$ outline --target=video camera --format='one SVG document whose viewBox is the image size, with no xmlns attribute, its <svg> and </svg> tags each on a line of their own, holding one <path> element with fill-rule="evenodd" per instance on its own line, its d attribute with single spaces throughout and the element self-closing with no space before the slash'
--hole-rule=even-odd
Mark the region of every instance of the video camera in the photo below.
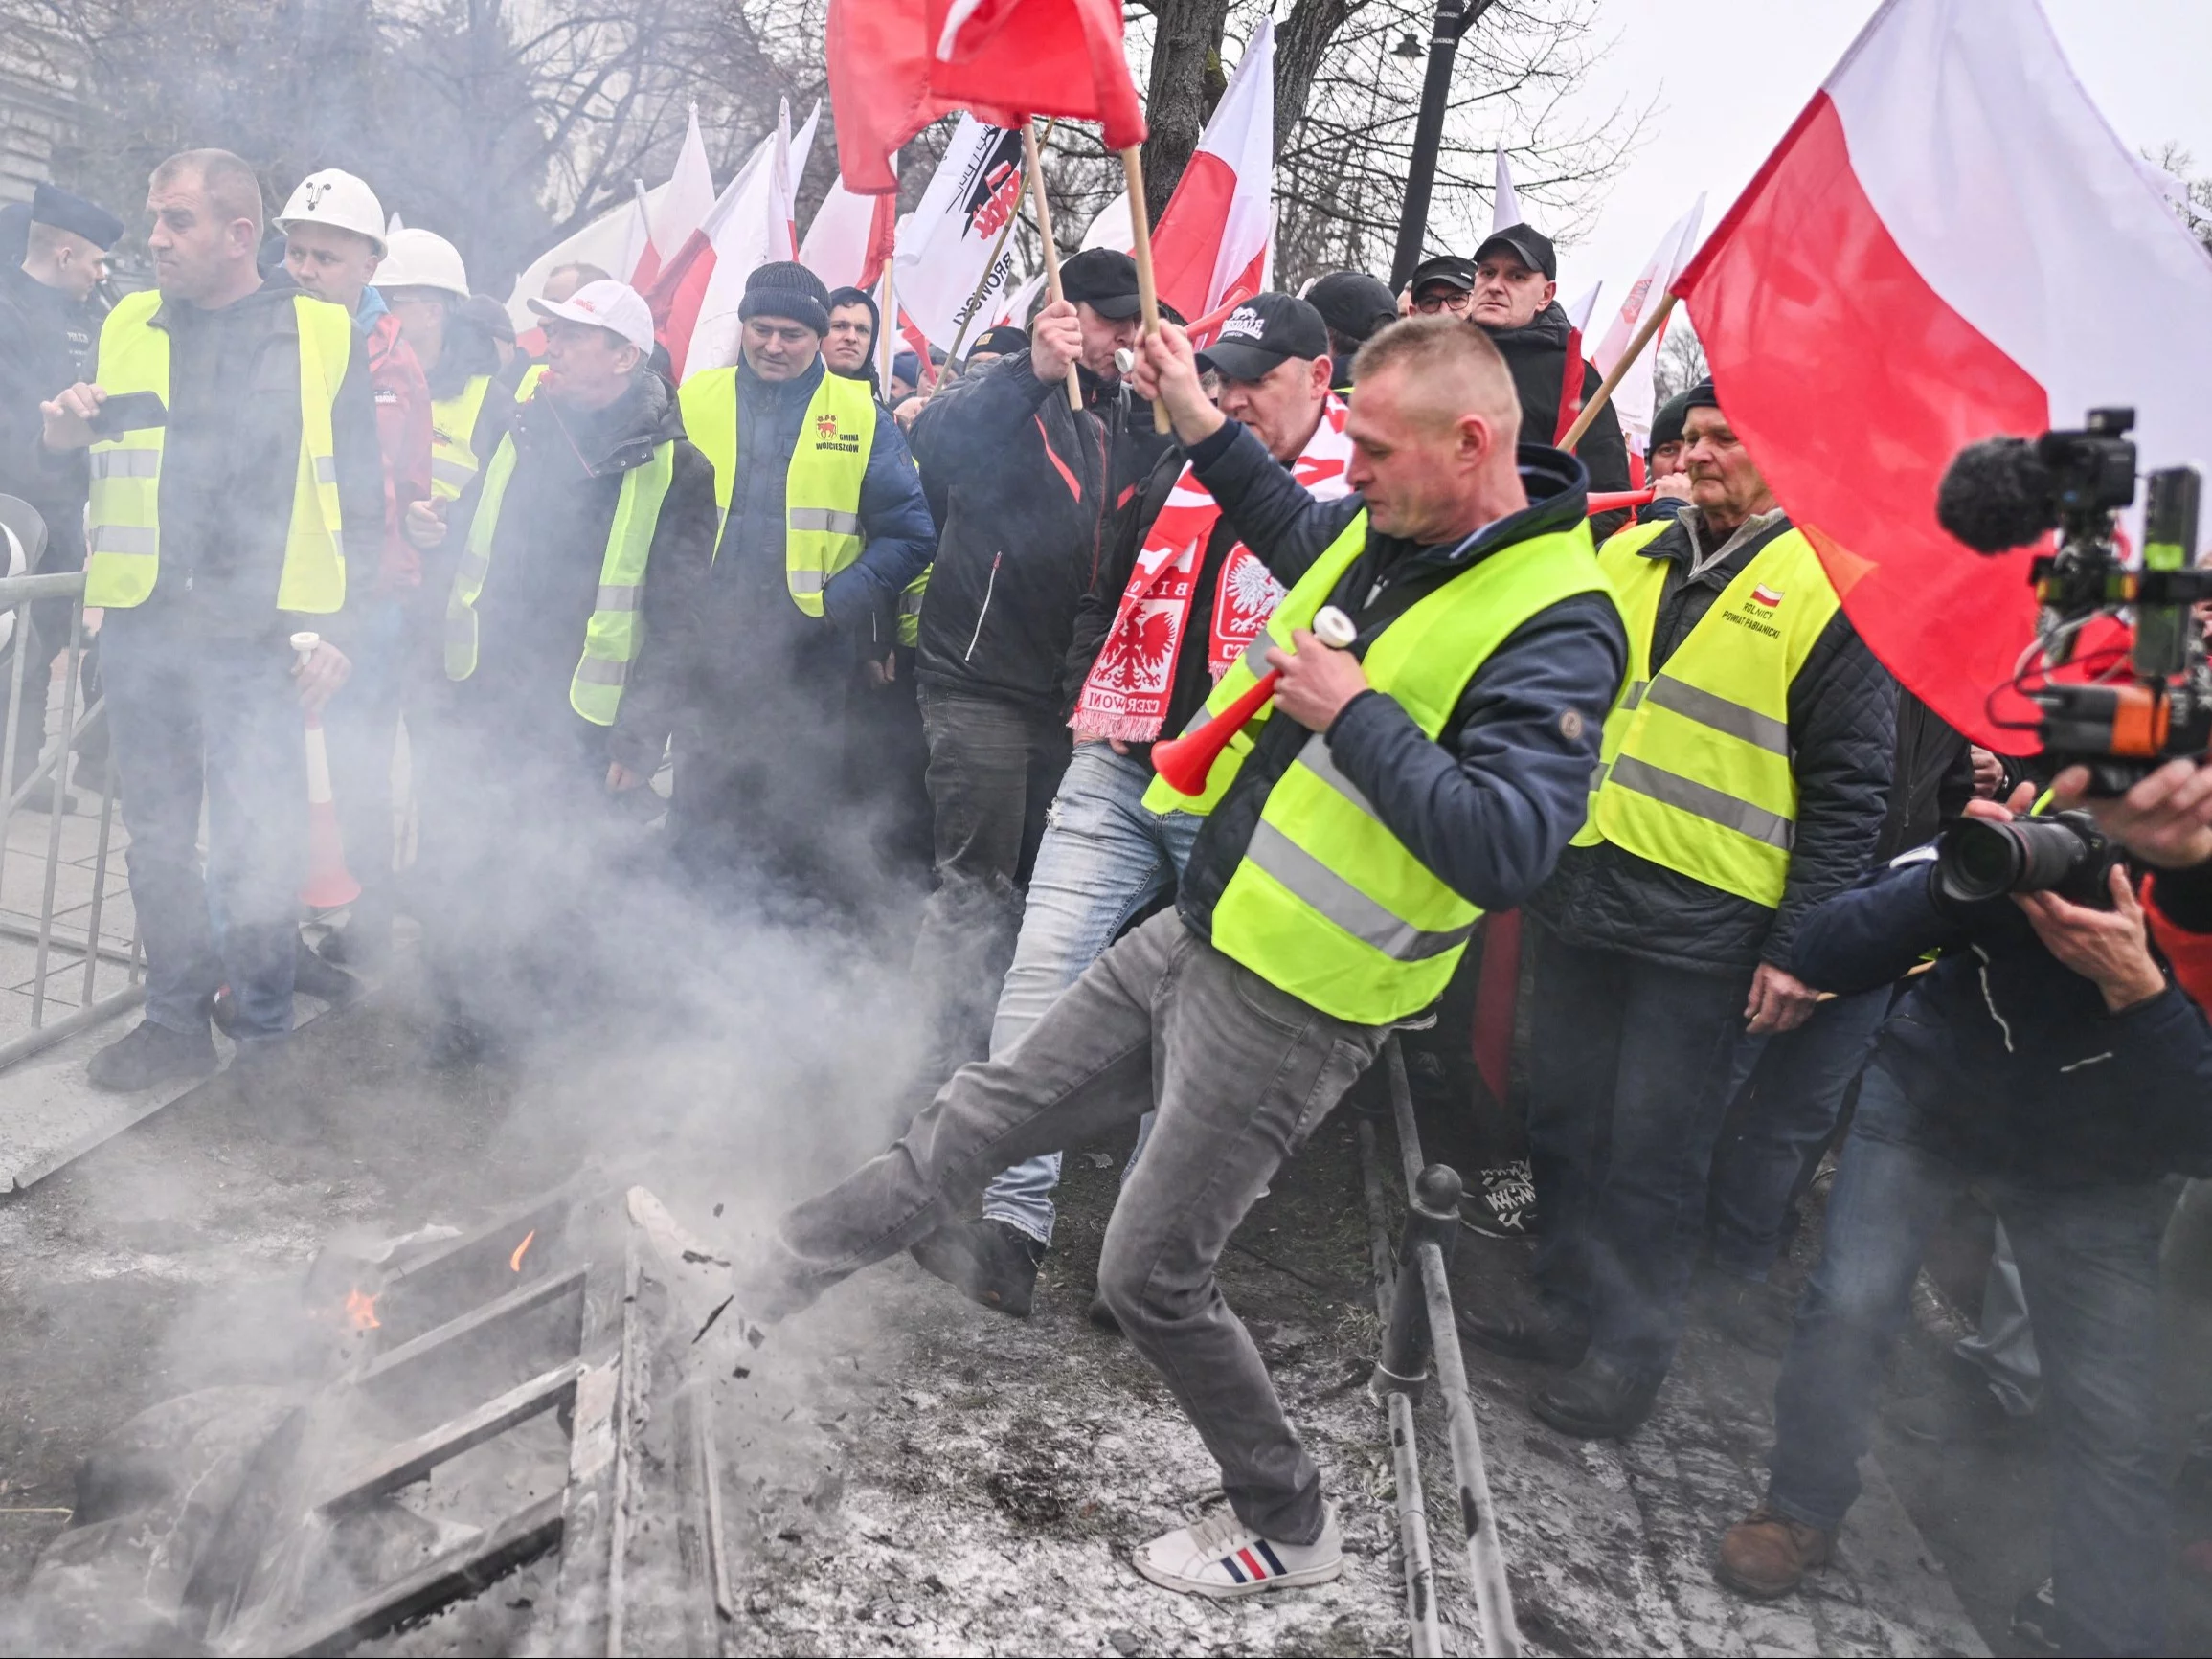
<svg viewBox="0 0 2212 1659">
<path fill-rule="evenodd" d="M 2117 795 L 2168 758 L 2201 755 L 2212 747 L 2212 670 L 2191 607 L 2212 598 L 2212 571 L 2192 569 L 2202 480 L 2194 466 L 2164 468 L 2150 475 L 2141 565 L 2126 564 L 2117 545 L 2116 517 L 2136 499 L 2133 410 L 2093 409 L 2083 431 L 2049 431 L 2035 438 L 1997 437 L 1967 447 L 1952 460 L 1938 493 L 1937 517 L 1946 529 L 1977 551 L 1992 555 L 2033 543 L 2054 528 L 2061 532 L 2058 550 L 2034 559 L 2029 576 L 2041 608 L 2037 637 L 2011 684 L 2043 712 L 2032 728 L 2054 763 L 2088 766 L 2093 794 Z M 2092 618 L 2133 612 L 2133 651 L 2091 681 L 2058 682 L 2052 672 L 2072 661 L 2079 634 Z"/>
</svg>

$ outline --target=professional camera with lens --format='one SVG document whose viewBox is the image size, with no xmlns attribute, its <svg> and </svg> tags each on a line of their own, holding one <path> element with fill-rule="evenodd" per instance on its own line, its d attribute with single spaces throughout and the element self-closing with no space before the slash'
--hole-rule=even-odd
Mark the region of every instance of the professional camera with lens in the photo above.
<svg viewBox="0 0 2212 1659">
<path fill-rule="evenodd" d="M 1937 848 L 1937 879 L 1944 897 L 1957 903 L 1977 903 L 2009 894 L 2046 890 L 2084 907 L 2110 909 L 2110 873 L 2125 857 L 2122 847 L 2103 835 L 2088 813 L 2068 811 L 2047 816 L 2027 816 L 2005 820 L 1964 818 L 1945 832 Z"/>
<path fill-rule="evenodd" d="M 2133 409 L 2097 409 L 2081 431 L 2048 431 L 2036 438 L 1998 437 L 1962 449 L 1946 471 L 1938 497 L 1938 519 L 1946 529 L 1977 551 L 1994 554 L 2033 543 L 2054 528 L 2061 533 L 2057 550 L 2035 559 L 2029 575 L 2041 607 L 2037 639 L 2012 684 L 2043 711 L 2032 727 L 2053 762 L 2088 766 L 2094 793 L 2117 794 L 2171 757 L 2203 755 L 2212 746 L 2212 669 L 2191 606 L 2212 598 L 2212 572 L 2190 568 L 2197 541 L 2201 475 L 2193 466 L 2163 469 L 2149 475 L 2142 559 L 2133 566 L 2119 552 L 2115 521 L 2135 499 L 2135 446 L 2126 436 L 2135 422 Z M 2126 660 L 2077 665 L 2084 673 L 2062 681 L 2054 673 L 2073 663 L 2083 628 L 2099 616 L 2132 617 L 2134 640 Z"/>
</svg>

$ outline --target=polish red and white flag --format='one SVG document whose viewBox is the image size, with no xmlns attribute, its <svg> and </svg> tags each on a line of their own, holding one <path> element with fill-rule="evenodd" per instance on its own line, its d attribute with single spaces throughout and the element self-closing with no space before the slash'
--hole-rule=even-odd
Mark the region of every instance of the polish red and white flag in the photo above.
<svg viewBox="0 0 2212 1659">
<path fill-rule="evenodd" d="M 1158 296 L 1187 319 L 1196 319 L 1262 291 L 1270 285 L 1273 220 L 1272 183 L 1274 153 L 1274 25 L 1264 12 L 1151 236 Z"/>
<path fill-rule="evenodd" d="M 648 239 L 640 251 L 626 280 L 642 293 L 648 291 L 666 263 L 673 259 L 704 221 L 715 203 L 716 196 L 694 102 L 689 109 L 687 129 L 671 179 L 648 216 Z"/>
<path fill-rule="evenodd" d="M 897 210 L 895 191 L 867 196 L 850 191 L 839 177 L 833 179 L 805 234 L 798 258 L 832 290 L 847 286 L 872 291 L 894 251 Z M 895 171 L 895 154 L 891 163 Z"/>
<path fill-rule="evenodd" d="M 1591 359 L 1602 375 L 1611 372 L 1650 310 L 1657 305 L 1695 253 L 1705 199 L 1702 192 L 1688 213 L 1669 228 L 1612 320 Z M 1655 367 L 1664 336 L 1664 325 L 1620 380 L 1612 399 L 1632 457 L 1639 457 L 1647 447 L 1657 399 Z"/>
<path fill-rule="evenodd" d="M 1988 437 L 2080 426 L 2090 407 L 2133 406 L 2145 470 L 2212 456 L 2212 261 L 2080 84 L 2036 0 L 1886 0 L 1675 286 L 1690 307 L 1727 415 L 1793 519 L 1811 538 L 1861 635 L 1907 687 L 1975 740 L 2017 753 L 2023 738 L 1996 721 L 2033 710 L 1995 691 L 2008 684 L 2035 621 L 2025 551 L 1977 558 L 1946 534 L 1933 516 L 1939 478 L 1958 448 Z"/>
</svg>

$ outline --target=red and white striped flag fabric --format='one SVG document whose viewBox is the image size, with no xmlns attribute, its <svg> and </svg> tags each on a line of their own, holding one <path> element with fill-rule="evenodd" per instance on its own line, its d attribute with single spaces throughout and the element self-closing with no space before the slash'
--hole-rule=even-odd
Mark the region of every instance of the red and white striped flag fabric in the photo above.
<svg viewBox="0 0 2212 1659">
<path fill-rule="evenodd" d="M 832 290 L 847 286 L 872 290 L 894 250 L 897 211 L 895 191 L 867 196 L 848 191 L 839 177 L 833 181 L 805 234 L 798 258 Z"/>
<path fill-rule="evenodd" d="M 1151 236 L 1158 296 L 1189 320 L 1265 290 L 1271 279 L 1274 130 L 1274 25 L 1264 13 Z"/>
<path fill-rule="evenodd" d="M 1591 359 L 1601 374 L 1610 373 L 1650 310 L 1667 291 L 1694 254 L 1705 199 L 1702 192 L 1688 213 L 1669 228 L 1610 324 Z M 1656 402 L 1655 367 L 1664 336 L 1663 326 L 1620 381 L 1612 398 L 1632 456 L 1639 456 L 1647 446 Z"/>
<path fill-rule="evenodd" d="M 687 129 L 671 179 L 649 216 L 649 238 L 626 280 L 642 293 L 648 292 L 664 266 L 674 258 L 710 213 L 716 199 L 695 104 L 689 110 Z"/>
<path fill-rule="evenodd" d="M 1937 527 L 1937 482 L 1957 449 L 1987 437 L 2079 426 L 2091 406 L 2133 405 L 2146 469 L 2212 455 L 2212 263 L 2078 82 L 2036 0 L 1886 0 L 1680 280 L 1727 415 L 1785 507 L 1816 545 L 1854 623 L 1878 656 L 1943 718 L 1986 745 L 2018 753 L 2023 738 L 1992 718 L 2031 715 L 2026 704 L 1991 695 L 2009 682 L 2035 620 L 2024 552 L 1976 558 Z"/>
</svg>

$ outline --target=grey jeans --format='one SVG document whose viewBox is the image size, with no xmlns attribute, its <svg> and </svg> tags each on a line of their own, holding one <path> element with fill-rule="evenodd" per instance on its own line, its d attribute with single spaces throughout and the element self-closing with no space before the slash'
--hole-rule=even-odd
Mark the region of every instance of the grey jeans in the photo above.
<svg viewBox="0 0 2212 1659">
<path fill-rule="evenodd" d="M 1388 1030 L 1329 1018 L 1229 959 L 1165 910 L 1116 942 L 1004 1055 L 959 1069 L 898 1143 L 829 1191 L 786 1212 L 741 1306 L 767 1319 L 795 1311 L 858 1269 L 896 1252 L 956 1218 L 999 1171 L 1041 1153 L 1081 1143 L 1156 1109 L 1151 1145 L 1124 1182 L 1103 1242 L 1098 1287 L 1130 1340 L 1164 1379 L 1222 1468 L 1224 1490 L 1240 1520 L 1270 1539 L 1303 1545 L 1318 1537 L 1325 1519 L 1319 1472 L 1288 1423 L 1254 1343 L 1222 1296 L 1214 1269 L 1228 1240 L 1283 1162 L 1298 1150 L 1378 1051 Z"/>
</svg>

